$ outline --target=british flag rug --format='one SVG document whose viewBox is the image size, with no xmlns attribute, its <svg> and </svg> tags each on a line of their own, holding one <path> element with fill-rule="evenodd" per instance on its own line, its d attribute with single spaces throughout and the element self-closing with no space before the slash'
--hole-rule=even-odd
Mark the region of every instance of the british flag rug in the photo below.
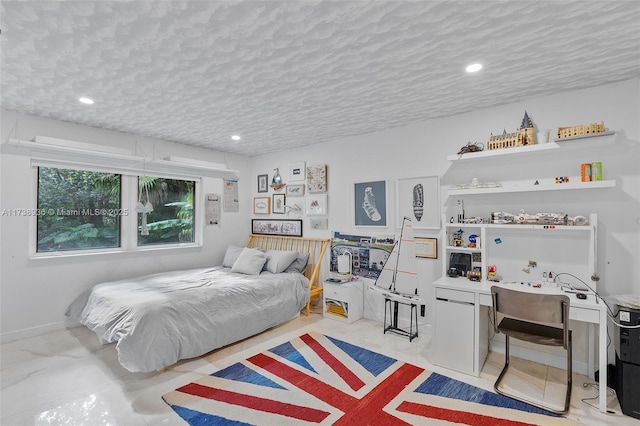
<svg viewBox="0 0 640 426">
<path fill-rule="evenodd" d="M 165 394 L 163 398 L 186 423 L 192 426 L 217 425 L 407 425 L 462 424 L 478 425 L 575 424 L 572 420 L 554 415 L 534 407 L 340 340 L 319 333 L 309 332 Z"/>
</svg>

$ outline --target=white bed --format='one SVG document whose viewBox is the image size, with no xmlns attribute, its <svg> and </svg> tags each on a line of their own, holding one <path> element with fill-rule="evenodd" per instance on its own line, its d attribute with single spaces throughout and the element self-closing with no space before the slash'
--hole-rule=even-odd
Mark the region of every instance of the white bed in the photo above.
<svg viewBox="0 0 640 426">
<path fill-rule="evenodd" d="M 115 343 L 120 363 L 131 372 L 146 372 L 160 370 L 180 360 L 202 355 L 212 350 L 259 333 L 294 317 L 306 306 L 308 312 L 311 295 L 320 295 L 319 276 L 320 262 L 330 240 L 252 234 L 244 248 L 228 247 L 222 266 L 169 272 L 99 284 L 79 296 L 70 306 L 66 314 L 94 331 L 103 343 Z"/>
</svg>

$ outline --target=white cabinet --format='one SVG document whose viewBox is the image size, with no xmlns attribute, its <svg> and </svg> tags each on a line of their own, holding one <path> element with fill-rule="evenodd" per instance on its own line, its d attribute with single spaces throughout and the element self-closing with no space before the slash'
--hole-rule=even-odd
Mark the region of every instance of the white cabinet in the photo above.
<svg viewBox="0 0 640 426">
<path fill-rule="evenodd" d="M 351 323 L 363 317 L 363 287 L 362 282 L 356 281 L 351 281 L 343 283 L 336 283 L 325 281 L 323 284 L 323 317 L 334 319 L 346 323 Z"/>
<path fill-rule="evenodd" d="M 432 363 L 468 374 L 475 374 L 474 368 L 475 340 L 474 332 L 475 326 L 475 294 L 471 292 L 448 289 L 436 286 L 436 299 L 434 305 L 434 314 L 435 327 L 433 339 L 433 352 Z"/>
</svg>

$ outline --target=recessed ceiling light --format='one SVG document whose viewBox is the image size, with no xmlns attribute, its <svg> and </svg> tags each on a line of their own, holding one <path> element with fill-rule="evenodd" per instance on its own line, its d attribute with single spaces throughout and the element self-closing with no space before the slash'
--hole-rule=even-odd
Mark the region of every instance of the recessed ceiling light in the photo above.
<svg viewBox="0 0 640 426">
<path fill-rule="evenodd" d="M 235 141 L 238 141 L 242 138 L 238 135 L 233 135 L 232 134 L 231 139 Z"/>
<path fill-rule="evenodd" d="M 78 99 L 81 103 L 89 105 L 94 104 L 94 102 L 91 98 L 85 97 L 81 97 Z"/>
<path fill-rule="evenodd" d="M 466 70 L 467 72 L 472 73 L 476 72 L 482 69 L 482 64 L 477 63 L 466 66 Z"/>
</svg>

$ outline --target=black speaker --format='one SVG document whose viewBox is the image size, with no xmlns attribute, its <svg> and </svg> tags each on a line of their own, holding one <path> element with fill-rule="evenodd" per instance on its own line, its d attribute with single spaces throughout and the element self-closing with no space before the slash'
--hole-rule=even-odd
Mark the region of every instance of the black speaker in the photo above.
<svg viewBox="0 0 640 426">
<path fill-rule="evenodd" d="M 622 361 L 616 354 L 616 390 L 618 398 L 622 411 L 625 415 L 640 419 L 640 365 L 638 365 Z"/>
</svg>

